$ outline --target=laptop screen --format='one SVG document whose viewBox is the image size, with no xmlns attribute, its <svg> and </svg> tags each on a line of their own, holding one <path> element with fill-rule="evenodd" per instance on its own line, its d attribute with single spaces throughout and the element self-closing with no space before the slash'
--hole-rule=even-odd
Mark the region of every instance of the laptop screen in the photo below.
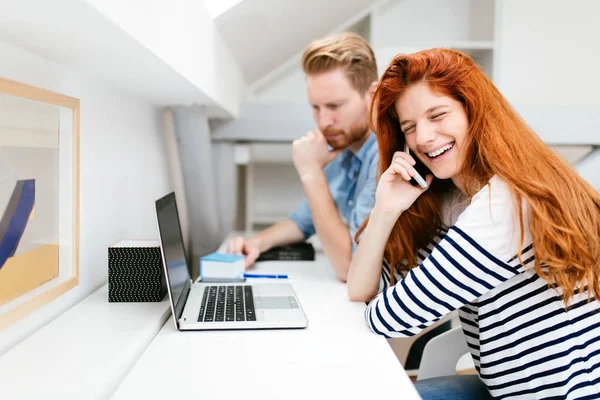
<svg viewBox="0 0 600 400">
<path fill-rule="evenodd" d="M 177 207 L 174 193 L 171 193 L 156 201 L 155 205 L 160 238 L 161 250 L 163 261 L 166 266 L 167 274 L 167 281 L 172 309 L 176 324 L 180 318 L 190 289 L 190 276 L 188 270 Z"/>
</svg>

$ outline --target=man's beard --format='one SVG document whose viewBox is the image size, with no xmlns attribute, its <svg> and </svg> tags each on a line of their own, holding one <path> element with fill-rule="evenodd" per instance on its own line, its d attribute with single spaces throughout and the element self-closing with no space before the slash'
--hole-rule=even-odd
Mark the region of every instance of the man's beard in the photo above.
<svg viewBox="0 0 600 400">
<path fill-rule="evenodd" d="M 358 126 L 356 125 L 352 127 L 349 133 L 342 130 L 330 129 L 325 130 L 322 132 L 326 137 L 330 135 L 336 135 L 330 139 L 326 139 L 330 147 L 335 150 L 339 150 L 347 148 L 350 145 L 363 139 L 369 127 L 365 124 L 364 126 Z"/>
</svg>

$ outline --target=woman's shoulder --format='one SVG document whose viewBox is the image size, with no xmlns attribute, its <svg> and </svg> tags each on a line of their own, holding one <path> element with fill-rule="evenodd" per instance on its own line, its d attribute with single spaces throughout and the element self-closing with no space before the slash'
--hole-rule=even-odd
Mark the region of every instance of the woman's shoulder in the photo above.
<svg viewBox="0 0 600 400">
<path fill-rule="evenodd" d="M 511 197 L 511 192 L 510 187 L 506 181 L 495 174 L 489 181 L 488 184 L 484 185 L 479 192 L 478 191 L 472 199 L 479 199 L 484 196 L 486 196 L 489 198 L 490 195 L 494 197 L 499 198 L 506 199 Z"/>
<path fill-rule="evenodd" d="M 504 220 L 507 213 L 511 215 L 517 208 L 516 198 L 514 198 L 509 185 L 504 180 L 497 176 L 493 176 L 486 185 L 483 186 L 472 198 L 470 202 L 461 213 L 457 222 L 463 220 L 473 218 L 490 218 L 496 220 Z"/>
<path fill-rule="evenodd" d="M 463 233 L 498 255 L 512 257 L 518 252 L 522 228 L 524 235 L 524 245 L 527 246 L 531 241 L 529 229 L 527 204 L 522 200 L 520 207 L 508 184 L 498 176 L 494 176 L 484 187 L 472 197 L 471 202 L 459 216 L 454 226 L 460 229 Z M 524 225 L 521 227 L 521 220 Z"/>
</svg>

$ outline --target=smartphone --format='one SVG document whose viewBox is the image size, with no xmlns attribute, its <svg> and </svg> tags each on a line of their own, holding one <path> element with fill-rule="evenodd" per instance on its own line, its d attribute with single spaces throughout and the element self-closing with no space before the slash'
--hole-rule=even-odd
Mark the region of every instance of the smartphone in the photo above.
<svg viewBox="0 0 600 400">
<path fill-rule="evenodd" d="M 432 173 L 430 171 L 421 160 L 417 157 L 413 157 L 416 163 L 415 162 L 414 168 L 416 172 L 415 176 L 411 178 L 410 183 L 414 186 L 420 186 L 424 189 L 428 188 L 425 178 L 426 175 Z M 410 154 L 409 146 L 406 143 L 404 151 L 408 154 Z"/>
</svg>

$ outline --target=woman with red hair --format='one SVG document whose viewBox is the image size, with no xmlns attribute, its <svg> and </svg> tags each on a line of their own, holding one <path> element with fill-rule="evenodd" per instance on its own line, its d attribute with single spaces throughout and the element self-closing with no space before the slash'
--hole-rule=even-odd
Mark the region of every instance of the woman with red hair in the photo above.
<svg viewBox="0 0 600 400">
<path fill-rule="evenodd" d="M 372 331 L 386 337 L 412 336 L 456 309 L 479 376 L 459 376 L 419 381 L 415 384 L 424 400 L 436 398 L 453 399 L 481 398 L 514 399 L 600 399 L 600 318 L 598 298 L 600 294 L 600 194 L 537 137 L 472 60 L 461 52 L 444 49 L 434 49 L 396 57 L 382 76 L 372 104 L 380 154 L 380 175 L 374 208 L 357 236 L 362 235 L 348 274 L 348 292 L 352 301 L 370 301 L 364 316 Z M 431 173 L 426 175 L 427 189 L 411 185 L 416 160 L 423 163 Z"/>
</svg>

